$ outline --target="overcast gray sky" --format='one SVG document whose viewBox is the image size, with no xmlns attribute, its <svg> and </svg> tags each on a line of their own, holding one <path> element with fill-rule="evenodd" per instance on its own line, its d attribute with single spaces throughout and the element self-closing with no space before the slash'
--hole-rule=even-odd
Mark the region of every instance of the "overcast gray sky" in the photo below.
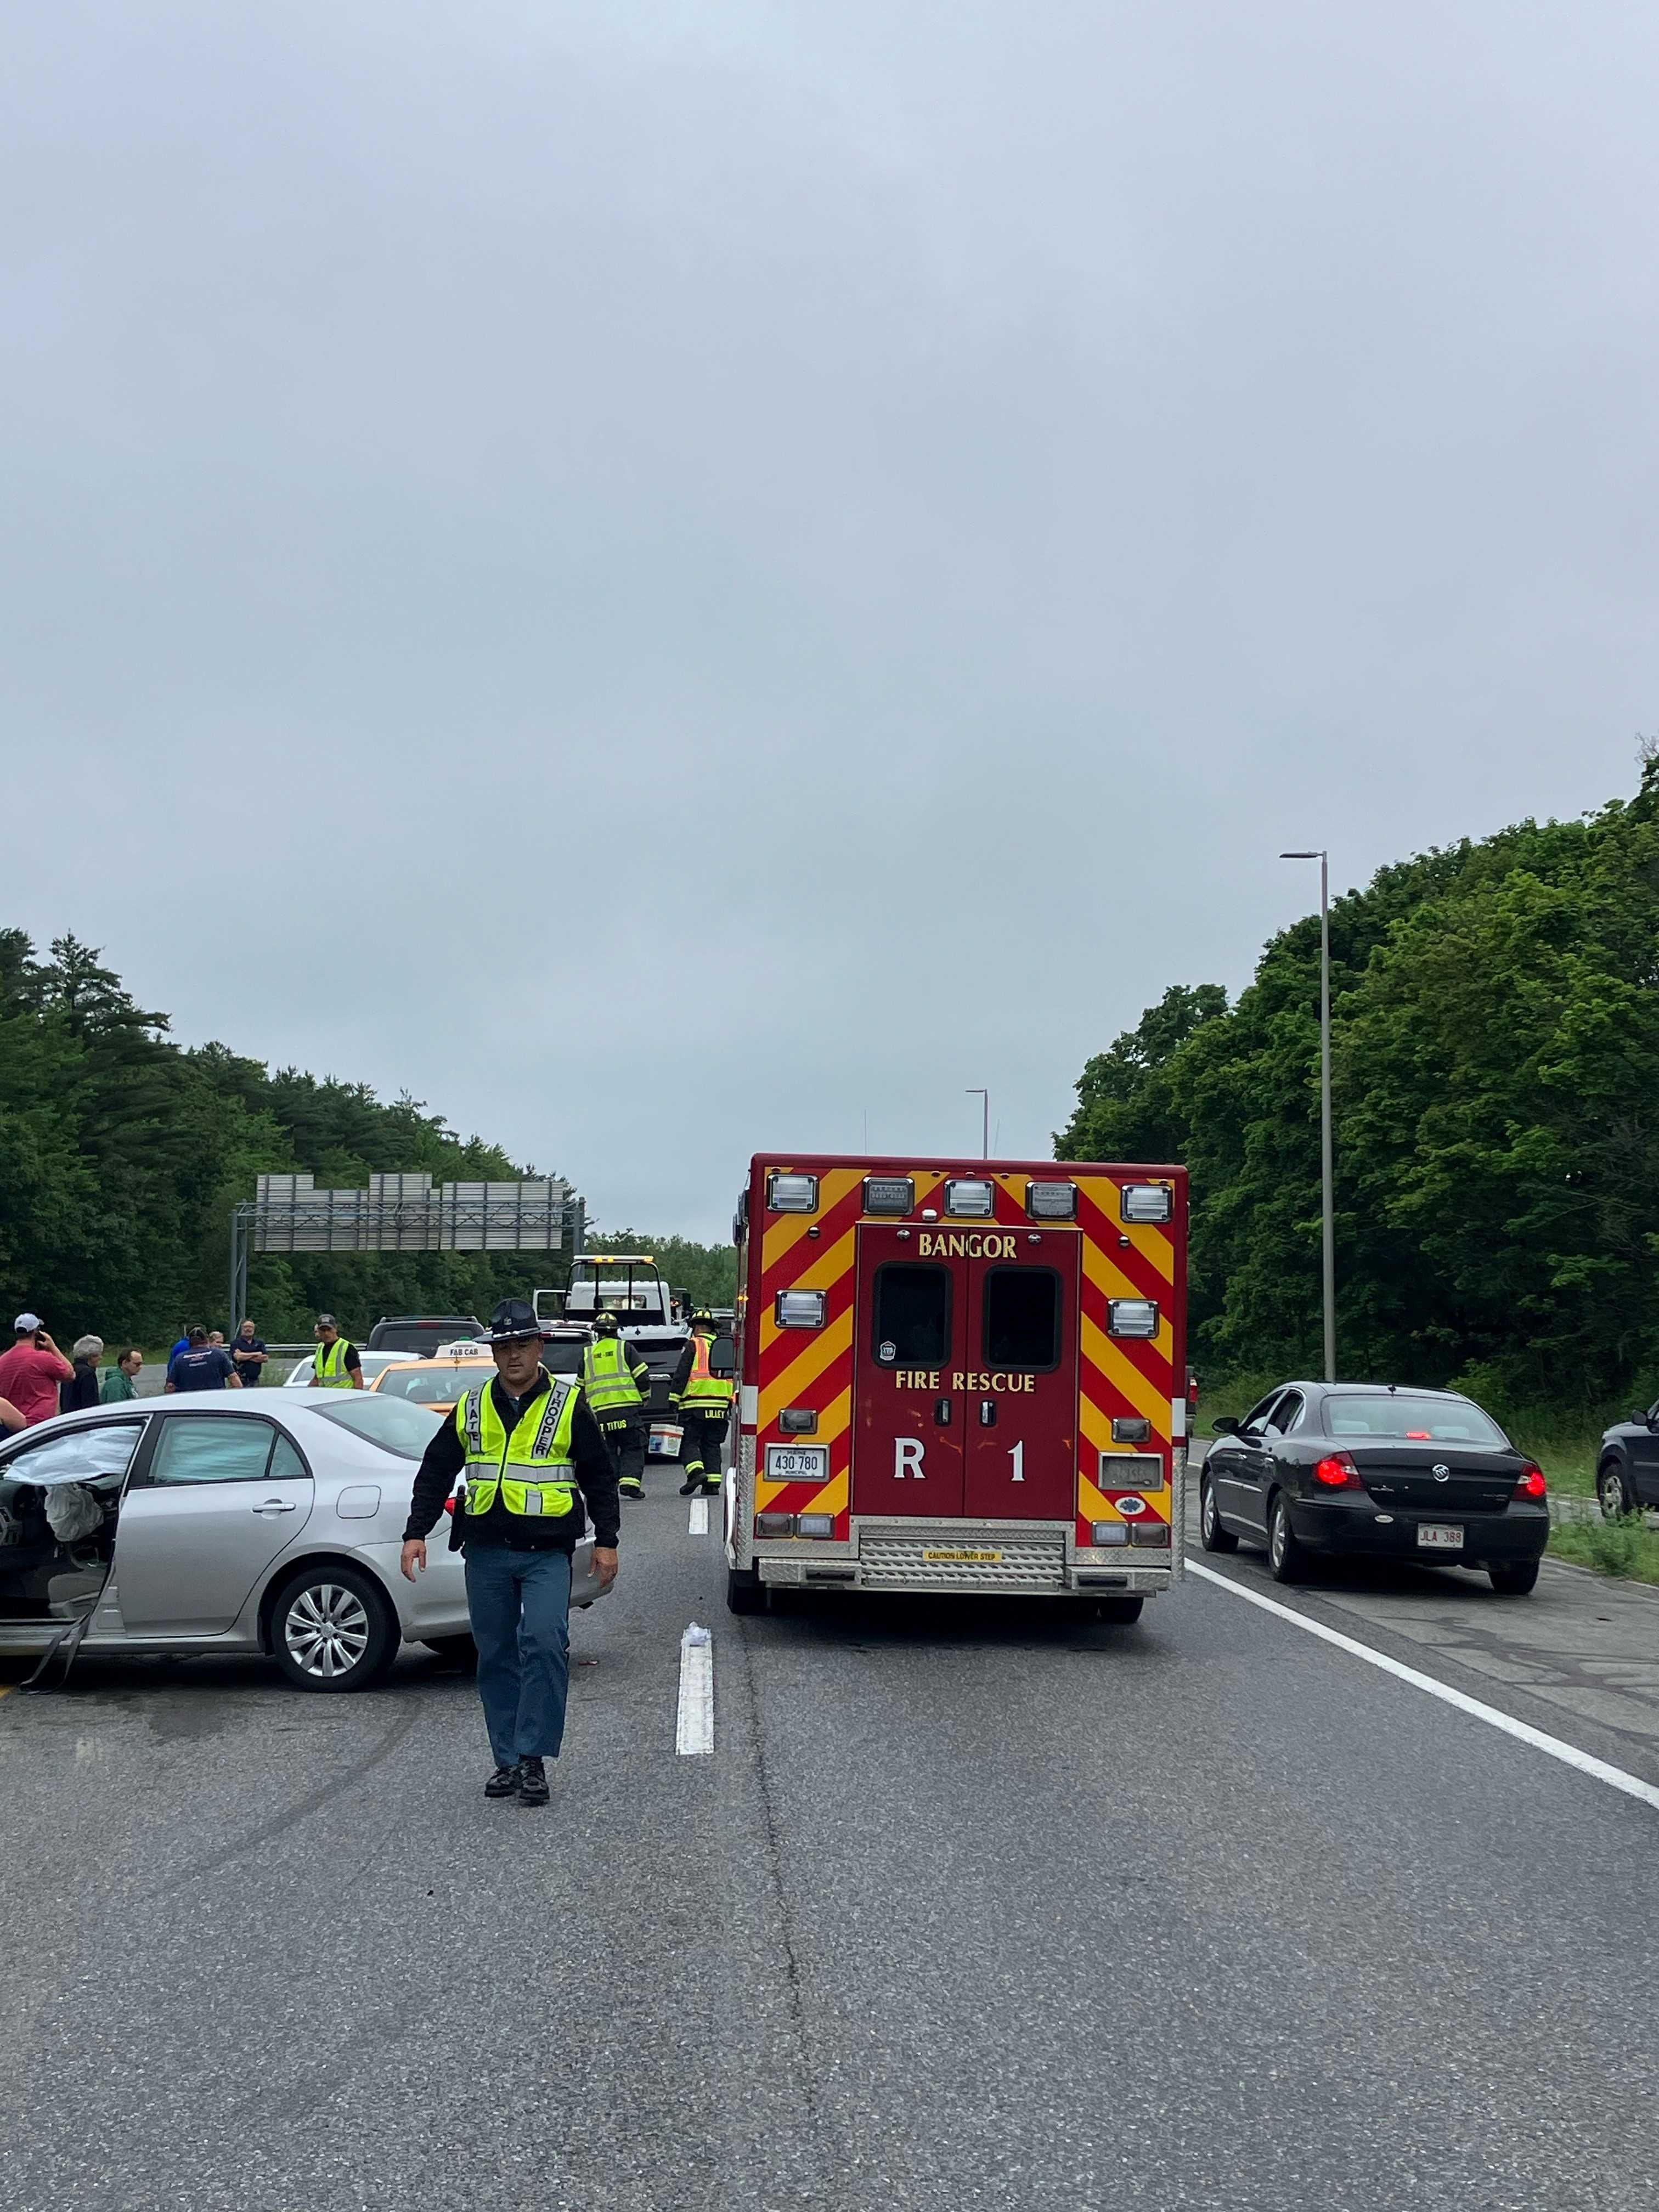
<svg viewBox="0 0 1659 2212">
<path fill-rule="evenodd" d="M 1635 731 L 1658 726 L 1655 215 L 1659 20 L 1650 5 L 1503 0 L 13 0 L 0 99 L 8 340 L 0 372 L 0 686 L 6 766 L 2 921 L 93 940 L 179 1036 L 414 1093 L 582 1187 L 605 1224 L 721 1236 L 748 1153 L 789 1146 L 973 1150 L 984 1083 L 1004 1153 L 1046 1154 L 1082 1062 L 1175 981 L 1244 981 L 1264 936 L 1306 908 L 1315 885 L 1279 848 L 1329 842 L 1342 884 L 1410 850 L 1630 789 Z"/>
</svg>

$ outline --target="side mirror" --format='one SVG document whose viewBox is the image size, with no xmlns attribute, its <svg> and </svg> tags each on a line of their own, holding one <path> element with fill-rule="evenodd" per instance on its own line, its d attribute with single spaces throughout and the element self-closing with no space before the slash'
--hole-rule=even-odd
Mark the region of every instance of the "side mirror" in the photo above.
<svg viewBox="0 0 1659 2212">
<path fill-rule="evenodd" d="M 1221 1415 L 1213 1418 L 1211 1423 L 1212 1431 L 1218 1435 L 1233 1435 L 1239 1432 L 1240 1424 L 1237 1417 Z"/>
<path fill-rule="evenodd" d="M 735 1341 L 730 1335 L 716 1337 L 711 1343 L 709 1357 L 710 1374 L 721 1378 L 735 1377 L 737 1370 Z"/>
</svg>

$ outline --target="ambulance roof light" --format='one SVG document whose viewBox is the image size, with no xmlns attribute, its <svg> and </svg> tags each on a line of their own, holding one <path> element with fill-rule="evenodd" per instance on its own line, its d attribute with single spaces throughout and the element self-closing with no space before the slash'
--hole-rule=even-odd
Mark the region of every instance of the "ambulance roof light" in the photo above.
<svg viewBox="0 0 1659 2212">
<path fill-rule="evenodd" d="M 915 1201 L 915 1182 L 912 1177 L 868 1176 L 865 1179 L 863 1195 L 864 1210 L 866 1213 L 896 1217 L 907 1215 L 912 1211 Z"/>
<path fill-rule="evenodd" d="M 1073 1182 L 1038 1181 L 1034 1179 L 1027 1185 L 1026 1206 L 1029 1217 L 1035 1219 L 1075 1219 L 1079 1205 L 1077 1186 Z"/>
<path fill-rule="evenodd" d="M 767 1204 L 769 1211 L 807 1214 L 817 1212 L 818 1206 L 818 1177 L 815 1175 L 772 1170 L 767 1177 Z"/>
<path fill-rule="evenodd" d="M 994 1184 L 988 1179 L 951 1179 L 945 1184 L 945 1211 L 947 1215 L 960 1218 L 988 1218 L 993 1215 L 994 1204 Z"/>
<path fill-rule="evenodd" d="M 1123 1221 L 1133 1223 L 1160 1223 L 1170 1221 L 1173 1212 L 1173 1189 L 1168 1183 L 1131 1183 L 1121 1187 L 1121 1215 Z"/>
</svg>

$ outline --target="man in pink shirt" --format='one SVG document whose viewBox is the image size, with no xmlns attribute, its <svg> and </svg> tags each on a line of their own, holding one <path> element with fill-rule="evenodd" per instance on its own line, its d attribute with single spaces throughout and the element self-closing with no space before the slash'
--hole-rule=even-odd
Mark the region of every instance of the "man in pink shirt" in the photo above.
<svg viewBox="0 0 1659 2212">
<path fill-rule="evenodd" d="M 58 1409 L 58 1384 L 74 1373 L 70 1363 L 63 1357 L 36 1314 L 24 1311 L 15 1321 L 15 1340 L 12 1348 L 0 1356 L 0 1398 L 9 1401 L 22 1415 L 25 1426 L 36 1425 L 56 1415 Z"/>
</svg>

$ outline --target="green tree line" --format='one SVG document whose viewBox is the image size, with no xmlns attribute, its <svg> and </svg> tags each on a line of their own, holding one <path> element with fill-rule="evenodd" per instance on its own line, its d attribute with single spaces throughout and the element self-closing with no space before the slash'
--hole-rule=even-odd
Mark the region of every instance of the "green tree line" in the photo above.
<svg viewBox="0 0 1659 2212">
<path fill-rule="evenodd" d="M 372 1172 L 428 1171 L 434 1180 L 510 1180 L 537 1172 L 479 1137 L 463 1138 L 409 1095 L 385 1103 L 368 1085 L 264 1066 L 215 1043 L 183 1050 L 168 1036 L 168 1016 L 138 1006 L 97 950 L 66 935 L 43 961 L 22 929 L 0 929 L 0 1322 L 25 1307 L 41 1312 L 61 1346 L 85 1331 L 155 1346 L 191 1321 L 227 1327 L 229 1210 L 253 1194 L 259 1171 L 310 1170 L 322 1186 L 365 1187 Z M 252 1255 L 248 1303 L 264 1335 L 276 1341 L 306 1337 L 319 1309 L 333 1310 L 359 1335 L 383 1312 L 489 1312 L 496 1300 L 564 1277 L 558 1255 L 386 1254 Z M 675 1261 L 672 1279 L 699 1290 L 721 1280 L 718 1262 L 731 1256 L 670 1239 L 642 1245 Z"/>
<path fill-rule="evenodd" d="M 1330 911 L 1340 1372 L 1346 1376 L 1463 1386 L 1503 1407 L 1590 1404 L 1654 1379 L 1659 1362 L 1659 765 L 1649 762 L 1638 794 L 1575 822 L 1530 822 L 1387 866 Z M 1056 1157 L 1187 1164 L 1192 1177 L 1193 1364 L 1215 1376 L 1319 1372 L 1321 1352 L 1318 1066 L 1319 921 L 1316 914 L 1271 940 L 1235 1004 L 1218 985 L 1176 986 L 1084 1070 Z"/>
</svg>

